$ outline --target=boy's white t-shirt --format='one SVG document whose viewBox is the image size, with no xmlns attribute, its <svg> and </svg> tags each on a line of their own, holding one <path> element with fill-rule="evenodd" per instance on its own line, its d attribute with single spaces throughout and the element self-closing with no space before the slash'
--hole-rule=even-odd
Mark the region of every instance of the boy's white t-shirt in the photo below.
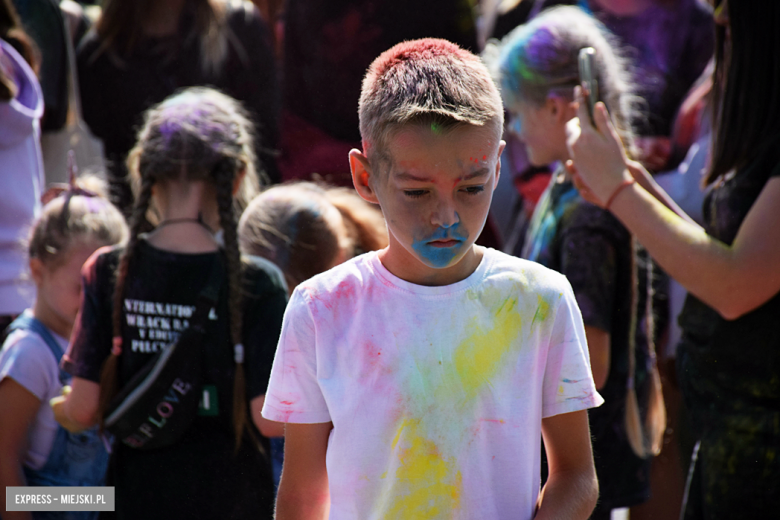
<svg viewBox="0 0 780 520">
<path fill-rule="evenodd" d="M 541 418 L 598 406 L 603 402 L 592 381 L 582 318 L 566 277 L 539 265 L 488 248 L 474 274 L 455 284 L 438 287 L 420 286 L 403 281 L 386 270 L 375 253 L 369 253 L 304 282 L 294 291 L 286 311 L 282 331 L 262 414 L 270 420 L 295 423 L 333 422 L 327 453 L 327 467 L 331 500 L 330 519 L 531 519 L 540 487 Z"/>
<path fill-rule="evenodd" d="M 36 332 L 24 330 L 14 330 L 7 338 L 0 353 L 0 381 L 6 378 L 12 379 L 40 400 L 41 405 L 28 432 L 28 442 L 23 461 L 23 465 L 32 469 L 41 469 L 49 457 L 58 427 L 48 400 L 61 395 L 62 385 L 59 378 L 59 367 L 53 354 L 42 338 Z M 50 331 L 53 337 L 64 352 L 68 346 L 68 340 Z"/>
</svg>

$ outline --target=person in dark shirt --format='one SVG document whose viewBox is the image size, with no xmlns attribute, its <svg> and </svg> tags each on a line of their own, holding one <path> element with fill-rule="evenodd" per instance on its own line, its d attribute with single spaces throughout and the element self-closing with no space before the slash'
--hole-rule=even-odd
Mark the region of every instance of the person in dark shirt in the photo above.
<svg viewBox="0 0 780 520">
<path fill-rule="evenodd" d="M 603 206 L 607 200 L 610 211 L 640 240 L 662 267 L 690 292 L 680 319 L 684 334 L 678 348 L 678 373 L 684 398 L 698 442 L 688 479 L 685 519 L 771 518 L 780 510 L 780 459 L 776 453 L 780 442 L 780 328 L 776 325 L 780 310 L 780 228 L 774 224 L 780 219 L 780 106 L 777 102 L 777 72 L 780 68 L 780 3 L 722 0 L 714 5 L 717 28 L 716 65 L 713 77 L 715 116 L 711 165 L 705 181 L 708 186 L 703 208 L 704 226 L 700 227 L 675 206 L 641 166 L 626 159 L 603 106 L 597 105 L 594 129 L 581 109 L 579 121 L 569 126 L 569 145 L 574 161 L 568 168 L 584 196 Z"/>
<path fill-rule="evenodd" d="M 203 345 L 202 389 L 209 398 L 182 437 L 169 446 L 144 451 L 116 440 L 108 480 L 116 488 L 116 511 L 118 519 L 272 518 L 273 487 L 267 440 L 259 436 L 268 429 L 260 414 L 287 297 L 281 271 L 259 257 L 240 259 L 233 198 L 241 177 L 251 161 L 250 125 L 234 100 L 212 89 L 191 88 L 171 97 L 148 112 L 137 146 L 130 152 L 130 169 L 140 186 L 131 222 L 130 239 L 124 248 L 98 250 L 85 264 L 82 305 L 62 367 L 73 376 L 72 392 L 53 406 L 56 420 L 69 430 L 78 430 L 101 419 L 117 389 L 122 388 L 153 356 L 186 330 L 200 294 L 217 269 L 221 283 L 217 305 L 208 314 Z M 147 211 L 154 207 L 161 219 L 152 232 L 144 235 Z"/>
</svg>

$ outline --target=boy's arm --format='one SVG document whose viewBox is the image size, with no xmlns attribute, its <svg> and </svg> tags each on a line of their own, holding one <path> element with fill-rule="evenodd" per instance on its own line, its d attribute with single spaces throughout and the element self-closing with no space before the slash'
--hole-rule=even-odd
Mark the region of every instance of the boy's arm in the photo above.
<svg viewBox="0 0 780 520">
<path fill-rule="evenodd" d="M 326 463 L 326 453 L 330 431 L 333 427 L 332 422 L 326 423 L 304 424 L 287 423 L 285 427 L 285 457 L 281 479 L 277 497 L 275 519 L 280 520 L 324 520 L 328 518 L 330 501 Z"/>
<path fill-rule="evenodd" d="M 251 400 L 250 406 L 252 418 L 255 425 L 261 433 L 264 436 L 268 438 L 279 437 L 284 437 L 285 428 L 285 424 L 280 422 L 272 421 L 263 417 L 261 413 L 265 400 L 265 395 L 261 395 Z"/>
<path fill-rule="evenodd" d="M 542 419 L 542 433 L 549 466 L 549 477 L 539 496 L 535 520 L 554 519 L 587 519 L 595 507 L 598 497 L 598 486 L 592 453 L 587 411 L 577 411 L 553 416 Z"/>
</svg>

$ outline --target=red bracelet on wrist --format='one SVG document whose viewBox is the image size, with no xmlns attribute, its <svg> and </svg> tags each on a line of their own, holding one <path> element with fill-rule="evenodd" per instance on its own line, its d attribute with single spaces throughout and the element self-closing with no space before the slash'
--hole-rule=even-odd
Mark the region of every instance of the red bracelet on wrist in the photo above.
<svg viewBox="0 0 780 520">
<path fill-rule="evenodd" d="M 608 199 L 603 209 L 609 210 L 609 208 L 616 197 L 624 188 L 630 186 L 636 182 L 634 178 L 630 178 L 632 179 L 627 179 L 622 181 L 620 185 L 614 190 L 612 194 Z"/>
</svg>

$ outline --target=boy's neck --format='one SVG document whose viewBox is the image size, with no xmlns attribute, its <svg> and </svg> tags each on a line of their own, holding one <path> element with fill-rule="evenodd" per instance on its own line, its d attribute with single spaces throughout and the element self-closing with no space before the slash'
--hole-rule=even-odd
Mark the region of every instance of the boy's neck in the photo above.
<svg viewBox="0 0 780 520">
<path fill-rule="evenodd" d="M 469 277 L 478 267 L 484 255 L 484 249 L 474 244 L 466 254 L 454 265 L 444 268 L 433 268 L 423 264 L 393 239 L 391 233 L 389 246 L 378 253 L 378 258 L 389 272 L 400 279 L 413 284 L 424 286 L 445 286 L 459 282 Z"/>
</svg>

